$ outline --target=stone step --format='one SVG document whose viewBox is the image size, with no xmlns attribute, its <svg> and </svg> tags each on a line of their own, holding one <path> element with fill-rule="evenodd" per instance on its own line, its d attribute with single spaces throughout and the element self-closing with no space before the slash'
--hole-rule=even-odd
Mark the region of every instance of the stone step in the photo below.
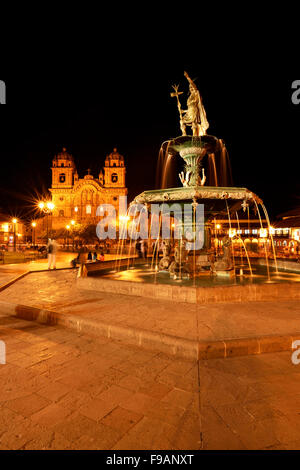
<svg viewBox="0 0 300 470">
<path fill-rule="evenodd" d="M 161 334 L 145 330 L 139 328 L 127 327 L 84 318 L 71 314 L 62 313 L 51 310 L 41 309 L 35 307 L 0 301 L 0 314 L 5 315 L 9 315 L 26 320 L 34 321 L 42 324 L 53 325 L 58 325 L 75 331 L 78 333 L 87 334 L 94 337 L 105 337 L 117 341 L 121 341 L 128 344 L 137 346 L 147 350 L 153 350 L 167 354 L 175 357 L 196 360 L 200 360 L 220 358 L 227 358 L 285 351 L 292 351 L 294 341 L 300 340 L 300 333 L 297 332 L 286 335 L 276 335 L 260 336 L 248 338 L 228 339 L 221 341 L 202 341 L 190 340 L 166 334 Z"/>
</svg>

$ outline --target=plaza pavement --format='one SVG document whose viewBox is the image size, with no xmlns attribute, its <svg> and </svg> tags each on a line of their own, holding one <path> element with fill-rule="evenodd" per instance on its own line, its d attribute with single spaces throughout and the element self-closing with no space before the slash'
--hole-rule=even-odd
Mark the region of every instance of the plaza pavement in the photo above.
<svg viewBox="0 0 300 470">
<path fill-rule="evenodd" d="M 223 450 L 260 449 L 300 449 L 300 392 L 299 387 L 300 367 L 292 364 L 291 351 L 287 352 L 197 361 L 181 359 L 155 350 L 148 350 L 100 336 L 94 337 L 58 326 L 44 325 L 10 316 L 3 306 L 16 304 L 39 307 L 78 318 L 109 322 L 129 328 L 141 328 L 172 336 L 200 340 L 252 336 L 259 334 L 281 334 L 300 330 L 299 309 L 298 302 L 246 302 L 242 304 L 195 305 L 78 290 L 76 286 L 77 270 L 62 270 L 31 273 L 0 293 L 0 340 L 5 341 L 7 352 L 7 364 L 0 367 L 0 449 L 127 449 L 131 450 L 154 449 L 219 449 Z"/>
<path fill-rule="evenodd" d="M 0 449 L 62 449 L 167 450 L 171 449 L 208 450 L 258 450 L 299 449 L 300 414 L 299 367 L 292 364 L 290 353 L 282 353 L 195 362 L 176 359 L 161 353 L 146 351 L 107 339 L 93 338 L 60 327 L 46 326 L 2 315 L 0 319 L 0 337 L 7 345 L 7 363 L 0 366 Z"/>
<path fill-rule="evenodd" d="M 29 273 L 36 272 L 48 271 L 48 262 L 47 258 L 42 258 L 24 263 L 6 264 L 0 264 L 0 291 L 6 288 L 7 284 L 13 283 L 20 278 L 21 278 Z M 70 263 L 78 254 L 71 252 L 66 252 L 58 251 L 56 259 L 56 266 L 57 270 L 66 269 L 73 269 Z M 115 254 L 105 254 L 105 260 L 108 261 L 115 259 Z M 119 256 L 125 258 L 126 256 L 127 255 Z"/>
<path fill-rule="evenodd" d="M 136 342 L 146 348 L 159 348 L 160 352 L 173 353 L 188 358 L 209 358 L 274 352 L 291 349 L 292 341 L 300 339 L 300 307 L 299 300 L 258 302 L 204 304 L 189 304 L 153 299 L 77 289 L 77 270 L 62 270 L 31 273 L 0 293 L 0 312 L 5 314 L 18 312 L 26 320 L 26 311 L 20 306 L 35 307 L 38 311 L 44 309 L 53 320 L 55 314 L 64 318 L 63 324 L 68 326 L 68 321 L 71 326 L 77 325 L 79 330 L 93 332 L 116 339 L 127 339 L 132 343 Z M 205 355 L 193 355 L 198 353 L 203 345 Z M 210 354 L 206 355 L 207 345 L 212 348 Z M 29 319 L 34 317 L 29 313 Z"/>
</svg>

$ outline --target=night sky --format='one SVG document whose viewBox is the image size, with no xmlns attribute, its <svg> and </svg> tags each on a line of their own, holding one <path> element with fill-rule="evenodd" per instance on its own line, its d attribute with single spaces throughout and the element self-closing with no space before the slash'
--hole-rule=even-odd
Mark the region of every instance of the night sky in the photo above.
<svg viewBox="0 0 300 470">
<path fill-rule="evenodd" d="M 155 174 L 159 149 L 163 141 L 180 135 L 178 113 L 175 99 L 170 97 L 173 84 L 180 84 L 185 94 L 181 102 L 185 108 L 188 86 L 183 74 L 185 69 L 195 81 L 202 95 L 210 127 L 208 133 L 224 140 L 230 156 L 235 186 L 246 187 L 259 195 L 264 201 L 272 217 L 280 213 L 300 205 L 299 158 L 299 139 L 300 107 L 291 103 L 291 84 L 298 77 L 282 78 L 266 65 L 258 70 L 249 66 L 248 60 L 231 62 L 229 66 L 216 60 L 213 66 L 205 67 L 203 59 L 181 60 L 181 55 L 175 60 L 133 50 L 128 56 L 119 51 L 105 57 L 100 53 L 91 60 L 72 57 L 58 60 L 54 55 L 48 60 L 33 61 L 18 75 L 10 67 L 0 77 L 7 84 L 7 105 L 0 107 L 1 138 L 0 143 L 1 172 L 0 179 L 0 210 L 19 216 L 30 210 L 32 197 L 45 193 L 51 184 L 51 162 L 54 154 L 64 146 L 73 154 L 81 178 L 89 167 L 96 178 L 104 163 L 105 157 L 115 147 L 124 155 L 127 168 L 127 184 L 130 200 L 143 190 L 155 188 Z"/>
</svg>

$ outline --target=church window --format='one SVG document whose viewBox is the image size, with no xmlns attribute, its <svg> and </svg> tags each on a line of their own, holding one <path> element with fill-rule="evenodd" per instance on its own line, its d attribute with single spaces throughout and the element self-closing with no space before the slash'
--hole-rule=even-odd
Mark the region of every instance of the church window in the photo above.
<svg viewBox="0 0 300 470">
<path fill-rule="evenodd" d="M 64 183 L 66 179 L 66 175 L 63 173 L 62 172 L 59 176 L 59 181 L 60 183 Z"/>
<path fill-rule="evenodd" d="M 111 177 L 111 181 L 114 183 L 116 183 L 118 181 L 118 177 L 117 173 L 112 173 Z"/>
<path fill-rule="evenodd" d="M 91 214 L 91 205 L 87 205 L 86 208 L 86 214 Z"/>
</svg>

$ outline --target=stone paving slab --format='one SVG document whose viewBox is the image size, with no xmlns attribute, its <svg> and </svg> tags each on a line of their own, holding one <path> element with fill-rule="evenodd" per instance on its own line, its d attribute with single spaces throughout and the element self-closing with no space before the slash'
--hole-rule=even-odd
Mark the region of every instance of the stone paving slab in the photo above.
<svg viewBox="0 0 300 470">
<path fill-rule="evenodd" d="M 220 358 L 226 358 L 249 355 L 256 355 L 266 353 L 284 351 L 292 351 L 294 346 L 294 341 L 300 341 L 300 333 L 293 333 L 289 335 L 278 335 L 264 336 L 253 338 L 245 338 L 234 340 L 212 341 L 204 341 L 188 340 L 181 337 L 164 334 L 158 334 L 148 330 L 130 327 L 123 327 L 111 324 L 104 323 L 100 320 L 91 320 L 82 316 L 76 316 L 71 313 L 62 313 L 34 307 L 0 301 L 0 311 L 4 312 L 20 319 L 28 320 L 47 325 L 59 325 L 80 333 L 86 333 L 95 337 L 106 338 L 117 340 L 122 340 L 128 344 L 140 347 L 148 350 L 166 353 L 174 357 L 197 360 Z"/>
<path fill-rule="evenodd" d="M 219 343 L 217 347 L 224 351 L 224 342 L 230 342 L 230 348 L 226 347 L 226 355 L 231 349 L 235 351 L 246 349 L 246 354 L 267 351 L 272 337 L 292 338 L 300 332 L 300 306 L 297 300 L 269 302 L 244 302 L 240 304 L 232 303 L 201 305 L 196 305 L 115 294 L 86 291 L 78 289 L 76 283 L 76 270 L 38 273 L 32 273 L 0 293 L 0 301 L 18 305 L 24 305 L 52 311 L 62 314 L 84 319 L 86 325 L 97 323 L 100 329 L 102 324 L 106 327 L 114 327 L 120 334 L 126 330 L 130 336 L 134 336 L 134 331 L 139 331 L 151 333 L 151 337 L 164 336 L 181 339 L 186 342 L 209 343 Z M 241 344 L 232 340 L 247 340 L 247 344 Z M 266 338 L 258 344 L 256 340 L 262 338 Z M 282 340 L 290 343 L 290 339 Z"/>
<path fill-rule="evenodd" d="M 199 362 L 175 359 L 165 354 L 141 350 L 118 341 L 90 337 L 56 326 L 45 326 L 0 315 L 0 339 L 6 342 L 7 363 L 0 366 L 0 449 L 53 450 L 111 449 L 118 450 L 277 450 L 281 449 L 300 450 L 300 393 L 299 389 L 300 367 L 292 364 L 290 353 L 277 353 L 236 358 L 207 360 Z"/>
</svg>

